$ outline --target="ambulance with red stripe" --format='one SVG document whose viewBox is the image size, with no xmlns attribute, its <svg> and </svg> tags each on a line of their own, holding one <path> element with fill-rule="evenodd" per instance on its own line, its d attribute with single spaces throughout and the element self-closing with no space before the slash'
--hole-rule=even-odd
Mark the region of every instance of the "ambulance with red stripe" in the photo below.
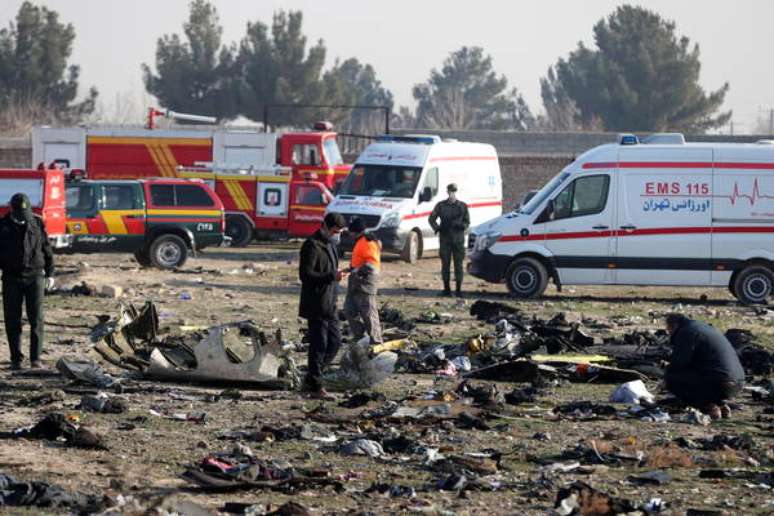
<svg viewBox="0 0 774 516">
<path fill-rule="evenodd" d="M 493 146 L 486 144 L 444 140 L 434 135 L 412 135 L 400 136 L 384 135 L 367 147 L 360 155 L 327 211 L 341 213 L 348 221 L 355 217 L 361 218 L 367 227 L 382 243 L 384 251 L 399 253 L 405 262 L 414 263 L 421 257 L 439 249 L 439 238 L 432 229 L 428 219 L 435 205 L 447 197 L 446 187 L 450 182 L 458 185 L 458 198 L 467 203 L 472 226 L 502 214 L 502 182 L 497 154 Z M 343 241 L 345 249 L 350 243 Z"/>
<path fill-rule="evenodd" d="M 560 290 L 562 285 L 575 284 L 600 285 L 640 285 L 726 287 L 743 303 L 764 303 L 773 292 L 774 275 L 774 140 L 747 144 L 709 143 L 686 143 L 682 133 L 655 134 L 641 141 L 634 135 L 622 135 L 617 143 L 599 146 L 584 153 L 552 179 L 523 207 L 472 229 L 468 245 L 469 271 L 475 276 L 494 282 L 505 282 L 512 295 L 528 299 L 542 295 L 550 278 Z"/>
<path fill-rule="evenodd" d="M 221 199 L 226 209 L 226 232 L 233 246 L 244 246 L 254 238 L 308 236 L 318 227 L 336 184 L 344 180 L 350 168 L 343 162 L 332 126 L 326 122 L 318 122 L 310 132 L 265 133 L 255 128 L 180 125 L 165 129 L 154 129 L 153 117 L 149 116 L 148 126 L 91 126 L 66 128 L 36 127 L 32 131 L 33 164 L 57 162 L 64 169 L 82 169 L 88 179 L 115 180 L 160 177 L 171 178 L 176 177 L 199 178 L 205 180 Z M 175 114 L 176 118 L 208 121 L 207 117 Z M 248 170 L 247 174 L 222 174 L 217 171 L 237 169 Z M 278 166 L 287 168 L 289 174 L 276 174 L 270 171 Z M 266 174 L 253 172 L 269 170 Z"/>
</svg>

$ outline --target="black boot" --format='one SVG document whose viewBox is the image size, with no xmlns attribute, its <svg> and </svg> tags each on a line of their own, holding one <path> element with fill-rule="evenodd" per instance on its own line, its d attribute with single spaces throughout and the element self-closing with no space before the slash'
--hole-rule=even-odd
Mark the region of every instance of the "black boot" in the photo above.
<svg viewBox="0 0 774 516">
<path fill-rule="evenodd" d="M 439 294 L 439 296 L 444 297 L 450 297 L 451 295 L 451 291 L 449 282 L 444 282 L 444 287 L 443 291 Z"/>
<path fill-rule="evenodd" d="M 457 298 L 462 298 L 463 296 L 461 289 L 461 282 L 456 282 L 456 286 L 455 295 Z"/>
</svg>

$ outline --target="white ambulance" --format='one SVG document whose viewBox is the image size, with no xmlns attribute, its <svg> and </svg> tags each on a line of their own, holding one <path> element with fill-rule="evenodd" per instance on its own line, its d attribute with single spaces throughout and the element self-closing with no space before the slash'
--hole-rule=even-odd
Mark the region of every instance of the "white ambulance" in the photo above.
<svg viewBox="0 0 774 516">
<path fill-rule="evenodd" d="M 618 143 L 599 146 L 582 154 L 550 181 L 522 208 L 480 225 L 471 231 L 468 247 L 470 273 L 492 282 L 504 282 L 516 297 L 530 298 L 542 295 L 550 278 L 559 287 L 569 284 L 616 285 L 727 286 L 733 295 L 745 303 L 763 303 L 772 293 L 774 279 L 774 141 L 763 141 L 753 144 L 686 143 L 681 133 L 656 134 L 640 142 L 634 135 L 622 135 Z"/>
<path fill-rule="evenodd" d="M 381 136 L 359 155 L 349 174 L 326 211 L 341 213 L 348 221 L 358 216 L 382 242 L 384 251 L 399 253 L 406 262 L 413 263 L 424 254 L 439 248 L 439 239 L 429 224 L 429 216 L 437 203 L 447 197 L 446 187 L 450 182 L 458 185 L 457 198 L 467 203 L 471 220 L 471 227 L 502 214 L 502 184 L 498 158 L 493 145 L 442 140 L 437 136 L 418 135 L 396 136 Z"/>
</svg>

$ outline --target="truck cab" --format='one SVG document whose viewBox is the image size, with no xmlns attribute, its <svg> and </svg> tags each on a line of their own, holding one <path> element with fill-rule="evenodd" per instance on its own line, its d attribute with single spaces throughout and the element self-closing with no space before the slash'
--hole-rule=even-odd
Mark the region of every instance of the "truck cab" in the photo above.
<svg viewBox="0 0 774 516">
<path fill-rule="evenodd" d="M 189 251 L 195 252 L 209 246 L 222 244 L 224 237 L 224 214 L 222 202 L 202 180 L 170 179 L 136 180 L 71 180 L 66 184 L 67 233 L 73 237 L 69 252 L 80 253 L 107 252 L 132 253 L 141 265 L 169 269 L 180 267 L 185 263 Z"/>
<path fill-rule="evenodd" d="M 63 170 L 55 168 L 45 168 L 41 166 L 37 169 L 0 169 L 0 216 L 4 216 L 8 212 L 10 198 L 16 193 L 25 193 L 30 199 L 34 213 L 42 218 L 50 241 L 54 249 L 65 249 L 71 244 L 71 236 L 66 234 L 65 219 L 65 201 L 64 188 L 65 182 Z"/>
</svg>

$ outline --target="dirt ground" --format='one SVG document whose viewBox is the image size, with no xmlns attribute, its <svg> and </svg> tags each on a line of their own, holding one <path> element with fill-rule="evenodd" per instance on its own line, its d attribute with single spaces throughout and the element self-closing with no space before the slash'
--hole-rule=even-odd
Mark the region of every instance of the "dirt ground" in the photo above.
<svg viewBox="0 0 774 516">
<path fill-rule="evenodd" d="M 151 298 L 159 308 L 162 329 L 174 333 L 186 325 L 207 325 L 249 319 L 268 332 L 281 327 L 289 339 L 298 342 L 303 321 L 298 319 L 297 242 L 232 249 L 213 249 L 187 262 L 184 274 L 139 268 L 129 255 L 74 255 L 57 257 L 58 285 L 67 287 L 82 281 L 97 285 L 117 285 L 125 290 L 121 298 L 53 295 L 46 298 L 46 342 L 43 358 L 46 371 L 37 375 L 10 374 L 6 336 L 0 336 L 0 432 L 35 423 L 51 410 L 78 416 L 83 424 L 103 437 L 110 451 L 91 451 L 66 448 L 60 443 L 35 440 L 0 440 L 0 472 L 26 480 L 42 480 L 76 491 L 135 499 L 135 507 L 148 507 L 160 499 L 190 500 L 215 512 L 227 502 L 258 503 L 268 511 L 292 499 L 315 513 L 369 513 L 420 512 L 434 514 L 543 514 L 552 509 L 560 487 L 579 479 L 606 493 L 640 504 L 657 497 L 667 503 L 666 514 L 683 514 L 689 509 L 716 510 L 729 514 L 774 513 L 772 490 L 744 480 L 699 478 L 699 470 L 713 468 L 771 469 L 774 447 L 771 413 L 745 393 L 733 417 L 704 427 L 676 421 L 657 423 L 611 417 L 588 421 L 558 420 L 548 415 L 552 406 L 579 399 L 606 403 L 615 385 L 565 383 L 551 388 L 534 403 L 503 407 L 500 420 L 488 421 L 493 430 L 462 429 L 453 425 L 391 424 L 397 432 L 432 445 L 449 455 L 496 450 L 503 454 L 496 490 L 440 491 L 435 485 L 442 475 L 416 458 L 396 454 L 384 459 L 344 456 L 331 445 L 309 441 L 244 442 L 260 458 L 284 460 L 295 466 L 325 470 L 342 481 L 344 492 L 329 487 L 290 494 L 261 490 L 207 495 L 189 490 L 179 474 L 211 452 L 230 450 L 235 443 L 217 438 L 222 431 L 303 423 L 319 404 L 293 392 L 244 391 L 243 399 L 211 401 L 223 388 L 144 382 L 148 389 L 124 394 L 130 403 L 128 413 L 112 415 L 83 412 L 75 408 L 82 395 L 52 371 L 60 356 L 99 358 L 88 339 L 89 329 L 101 314 L 115 315 L 118 301 L 139 304 Z M 751 329 L 761 343 L 774 348 L 774 312 L 739 305 L 725 289 L 567 287 L 560 294 L 551 286 L 544 299 L 520 303 L 505 296 L 505 287 L 466 278 L 466 300 L 437 298 L 439 260 L 428 258 L 414 266 L 386 257 L 379 298 L 413 317 L 426 309 L 453 314 L 452 324 L 423 326 L 414 336 L 418 342 L 458 343 L 492 328 L 468 315 L 471 302 L 479 298 L 504 301 L 545 319 L 564 311 L 569 319 L 624 317 L 631 325 L 591 331 L 595 335 L 661 327 L 657 316 L 676 309 L 725 329 L 732 327 Z M 557 455 L 581 442 L 593 442 L 600 448 L 613 446 L 643 451 L 651 461 L 645 465 L 599 466 L 580 472 L 541 475 L 538 459 Z M 669 443 L 681 436 L 693 439 L 721 434 L 749 434 L 757 444 L 754 452 L 685 450 Z M 432 375 L 396 374 L 376 388 L 391 400 L 420 397 L 436 385 Z M 349 437 L 367 430 L 358 416 L 364 409 L 343 409 L 335 402 L 324 403 L 339 422 L 325 425 L 331 433 Z M 661 467 L 667 469 L 673 479 L 664 485 L 637 486 L 626 477 Z M 375 482 L 415 487 L 415 498 L 361 493 Z M 206 412 L 204 424 L 149 416 L 151 409 L 161 412 Z M 20 400 L 64 388 L 65 400 L 43 405 L 19 406 Z M 129 430 L 124 423 L 139 416 L 148 417 Z M 107 371 L 119 376 L 123 371 L 102 362 Z M 195 401 L 182 400 L 170 393 L 194 395 Z M 515 385 L 502 383 L 499 390 L 510 391 Z M 305 355 L 296 354 L 298 364 L 305 364 Z M 650 392 L 657 392 L 657 384 L 648 382 Z"/>
</svg>

